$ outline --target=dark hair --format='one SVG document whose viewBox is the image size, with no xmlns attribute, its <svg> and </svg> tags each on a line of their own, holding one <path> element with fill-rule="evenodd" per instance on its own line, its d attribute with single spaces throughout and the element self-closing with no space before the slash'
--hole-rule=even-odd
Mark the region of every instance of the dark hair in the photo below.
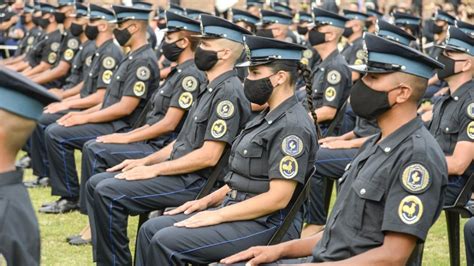
<svg viewBox="0 0 474 266">
<path fill-rule="evenodd" d="M 196 35 L 196 33 L 194 32 L 183 30 L 180 31 L 182 37 L 187 38 L 190 43 L 190 47 L 192 52 L 196 52 L 195 51 L 199 43 L 200 39 L 193 36 L 194 35 Z"/>
<path fill-rule="evenodd" d="M 306 100 L 307 106 L 311 114 L 315 126 L 318 139 L 321 139 L 322 137 L 321 131 L 318 124 L 318 118 L 314 106 L 312 94 L 312 88 L 311 71 L 306 64 L 299 61 L 289 60 L 276 60 L 268 64 L 268 65 L 275 73 L 279 71 L 284 71 L 289 73 L 290 79 L 290 84 L 295 84 L 298 76 L 302 76 L 304 80 L 306 93 Z"/>
</svg>

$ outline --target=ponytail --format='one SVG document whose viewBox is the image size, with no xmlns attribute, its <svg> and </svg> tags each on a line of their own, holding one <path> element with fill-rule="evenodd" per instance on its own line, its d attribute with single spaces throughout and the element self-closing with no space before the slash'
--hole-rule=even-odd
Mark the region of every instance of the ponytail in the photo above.
<svg viewBox="0 0 474 266">
<path fill-rule="evenodd" d="M 304 81 L 306 85 L 305 87 L 306 91 L 306 100 L 308 108 L 313 119 L 314 124 L 315 126 L 318 139 L 322 139 L 322 135 L 321 130 L 318 124 L 318 119 L 317 115 L 315 111 L 312 94 L 312 85 L 311 72 L 307 65 L 299 61 L 298 66 L 298 70 L 299 74 L 303 76 Z"/>
</svg>

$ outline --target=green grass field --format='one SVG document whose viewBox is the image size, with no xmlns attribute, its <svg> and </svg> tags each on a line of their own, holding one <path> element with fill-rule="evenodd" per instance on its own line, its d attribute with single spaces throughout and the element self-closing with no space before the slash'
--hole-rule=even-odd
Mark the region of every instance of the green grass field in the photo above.
<svg viewBox="0 0 474 266">
<path fill-rule="evenodd" d="M 84 246 L 80 247 L 70 246 L 65 240 L 66 236 L 78 233 L 86 225 L 87 217 L 77 212 L 59 215 L 47 215 L 37 213 L 40 226 L 42 244 L 42 265 L 92 265 L 91 246 Z M 445 218 L 444 213 L 442 213 L 439 219 L 431 229 L 425 245 L 423 261 L 423 265 L 449 265 L 449 254 Z M 42 203 L 56 200 L 56 197 L 51 197 L 49 188 L 29 189 L 34 208 L 37 209 Z M 135 236 L 138 217 L 131 217 L 129 220 L 129 229 L 130 247 L 133 253 L 135 242 Z M 464 244 L 461 242 L 461 255 L 462 265 L 465 264 L 465 259 Z M 25 172 L 25 180 L 33 179 L 32 174 L 30 169 Z M 461 220 L 463 226 L 466 220 Z M 77 160 L 79 169 L 80 160 Z"/>
</svg>

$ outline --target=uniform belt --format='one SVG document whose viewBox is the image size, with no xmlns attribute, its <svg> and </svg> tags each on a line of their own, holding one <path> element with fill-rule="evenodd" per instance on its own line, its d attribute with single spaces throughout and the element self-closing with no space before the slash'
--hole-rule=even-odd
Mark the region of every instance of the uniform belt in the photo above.
<svg viewBox="0 0 474 266">
<path fill-rule="evenodd" d="M 243 200 L 256 196 L 257 194 L 245 192 L 242 192 L 234 189 L 227 193 L 227 196 L 233 200 L 243 201 Z"/>
</svg>

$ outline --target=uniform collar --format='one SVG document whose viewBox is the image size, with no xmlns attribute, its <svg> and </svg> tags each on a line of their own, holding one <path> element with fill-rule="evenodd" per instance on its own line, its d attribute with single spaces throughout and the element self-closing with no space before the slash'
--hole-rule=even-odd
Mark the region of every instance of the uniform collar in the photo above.
<svg viewBox="0 0 474 266">
<path fill-rule="evenodd" d="M 474 81 L 472 80 L 470 80 L 462 85 L 452 94 L 449 96 L 452 98 L 456 101 L 457 101 L 464 96 L 463 95 L 469 92 L 469 90 L 474 89 Z"/>
<path fill-rule="evenodd" d="M 127 56 L 128 60 L 132 60 L 136 54 L 138 54 L 147 49 L 151 47 L 149 44 L 147 44 L 140 47 L 140 48 L 134 51 L 130 52 Z"/>
<path fill-rule="evenodd" d="M 273 110 L 268 113 L 265 117 L 265 121 L 266 120 L 268 124 L 271 124 L 280 118 L 289 109 L 293 106 L 299 103 L 295 95 L 293 94 L 292 96 L 287 99 L 278 106 Z"/>
<path fill-rule="evenodd" d="M 423 126 L 423 122 L 417 117 L 404 125 L 388 136 L 379 143 L 375 144 L 375 142 L 379 140 L 381 136 L 381 133 L 378 133 L 372 142 L 376 145 L 383 150 L 387 154 L 391 152 L 407 138 L 411 136 L 415 131 Z"/>
<path fill-rule="evenodd" d="M 321 68 L 324 67 L 329 64 L 332 60 L 334 58 L 338 55 L 339 55 L 339 52 L 337 48 L 328 56 L 328 57 L 321 61 L 320 62 L 319 66 L 317 67 Z"/>
<path fill-rule="evenodd" d="M 113 43 L 113 39 L 110 39 L 108 40 L 101 45 L 101 46 L 97 48 L 97 50 L 96 54 L 100 54 L 110 43 Z"/>
<path fill-rule="evenodd" d="M 190 59 L 176 66 L 177 71 L 180 72 L 184 69 L 188 67 L 194 63 L 194 60 L 192 59 Z"/>
<path fill-rule="evenodd" d="M 207 91 L 208 91 L 211 93 L 216 90 L 219 86 L 219 85 L 228 79 L 234 76 L 237 76 L 237 71 L 235 70 L 231 70 L 222 74 L 212 81 L 207 87 Z"/>
<path fill-rule="evenodd" d="M 12 171 L 4 173 L 0 173 L 0 187 L 8 185 L 18 184 L 22 182 L 23 175 L 23 171 L 18 168 L 14 171 Z"/>
</svg>

